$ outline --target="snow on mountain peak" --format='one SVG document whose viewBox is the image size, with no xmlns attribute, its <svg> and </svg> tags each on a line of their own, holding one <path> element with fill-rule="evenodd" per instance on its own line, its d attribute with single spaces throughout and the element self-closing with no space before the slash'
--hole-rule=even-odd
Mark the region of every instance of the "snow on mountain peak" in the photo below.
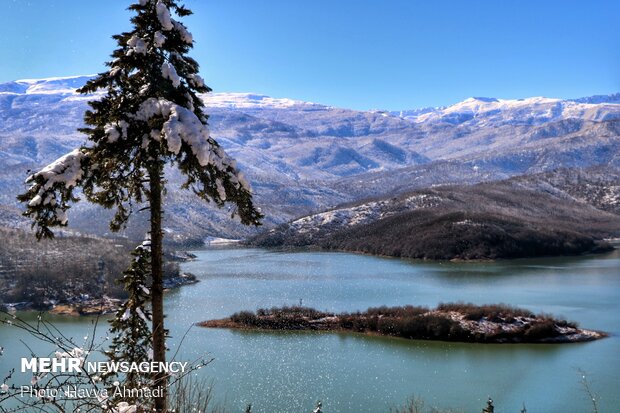
<svg viewBox="0 0 620 413">
<path fill-rule="evenodd" d="M 615 94 L 603 95 L 597 95 L 586 97 L 576 99 L 572 99 L 573 101 L 582 103 L 599 104 L 603 103 L 610 104 L 620 104 L 620 93 L 613 93 Z"/>
<path fill-rule="evenodd" d="M 329 106 L 286 98 L 274 98 L 262 94 L 250 93 L 210 93 L 201 95 L 207 107 L 255 109 L 266 108 L 277 109 L 304 108 L 329 108 Z M 96 75 L 83 75 L 81 76 L 53 77 L 40 79 L 22 79 L 10 82 L 0 83 L 0 94 L 36 95 L 40 94 L 76 95 L 76 90 Z M 80 96 L 67 96 L 68 100 L 79 100 Z"/>
<path fill-rule="evenodd" d="M 502 99 L 486 97 L 471 97 L 453 105 L 442 107 L 426 108 L 394 112 L 385 112 L 385 117 L 390 114 L 419 123 L 436 120 L 454 124 L 462 123 L 483 116 L 495 116 L 499 113 L 503 113 L 509 118 L 523 118 L 526 112 L 532 112 L 533 117 L 546 121 L 557 116 L 579 116 L 581 112 L 591 111 L 594 105 L 620 105 L 620 94 L 612 94 L 564 100 L 542 97 L 533 97 L 521 99 Z M 274 98 L 266 95 L 254 93 L 209 93 L 201 96 L 207 107 L 253 110 L 266 109 L 319 110 L 331 109 L 331 106 L 286 98 Z M 33 95 L 64 95 L 66 101 L 91 99 L 89 97 L 79 95 L 74 91 L 96 75 L 82 75 L 80 76 L 52 77 L 39 79 L 23 79 L 0 84 L 0 94 Z"/>
<path fill-rule="evenodd" d="M 201 96 L 204 102 L 207 107 L 230 108 L 259 109 L 267 107 L 277 109 L 284 109 L 303 106 L 308 106 L 325 108 L 326 106 L 314 103 L 286 98 L 273 98 L 265 95 L 252 93 L 210 93 Z"/>
<path fill-rule="evenodd" d="M 534 97 L 523 99 L 504 99 L 477 97 L 472 97 L 446 108 L 446 112 L 455 112 L 470 111 L 476 113 L 499 109 L 511 109 L 526 106 L 545 104 L 553 104 L 561 101 L 560 99 L 556 99 L 541 97 Z"/>
<path fill-rule="evenodd" d="M 500 101 L 496 98 L 482 97 L 471 97 L 467 99 L 464 101 L 469 102 L 473 102 L 475 101 L 491 103 Z"/>
<path fill-rule="evenodd" d="M 534 124 L 568 118 L 583 118 L 587 120 L 598 121 L 607 120 L 609 116 L 606 110 L 598 110 L 607 105 L 617 105 L 613 101 L 614 95 L 618 101 L 616 94 L 611 96 L 603 103 L 604 98 L 598 96 L 596 104 L 586 98 L 577 100 L 567 100 L 543 97 L 534 97 L 519 99 L 500 99 L 494 98 L 472 97 L 450 106 L 423 113 L 406 116 L 408 120 L 418 123 L 438 122 L 456 125 L 466 123 L 494 122 L 498 124 L 506 123 L 513 124 Z M 617 111 L 614 109 L 614 118 Z"/>
<path fill-rule="evenodd" d="M 84 85 L 84 83 L 95 75 L 86 75 L 84 76 L 54 77 L 39 79 L 23 79 L 0 84 L 0 93 L 21 94 L 75 94 L 76 89 Z"/>
</svg>

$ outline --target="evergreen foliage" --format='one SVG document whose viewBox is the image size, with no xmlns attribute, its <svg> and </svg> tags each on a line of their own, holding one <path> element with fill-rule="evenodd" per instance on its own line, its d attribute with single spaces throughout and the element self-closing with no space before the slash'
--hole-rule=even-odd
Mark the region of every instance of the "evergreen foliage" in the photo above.
<svg viewBox="0 0 620 413">
<path fill-rule="evenodd" d="M 33 218 L 38 237 L 53 237 L 50 227 L 67 225 L 66 212 L 72 202 L 78 201 L 74 191 L 77 186 L 81 187 L 88 200 L 108 208 L 117 208 L 111 226 L 114 231 L 125 226 L 135 206 L 149 199 L 148 178 L 151 172 L 160 172 L 166 162 L 176 165 L 187 178 L 183 187 L 191 190 L 206 202 L 213 201 L 220 207 L 227 201 L 236 207 L 235 213 L 244 224 L 258 225 L 261 215 L 254 207 L 249 186 L 234 162 L 210 136 L 203 104 L 197 94 L 211 91 L 198 74 L 198 63 L 186 54 L 194 44 L 192 37 L 183 24 L 170 17 L 170 10 L 182 17 L 192 12 L 173 0 L 142 1 L 129 7 L 137 13 L 132 19 L 133 30 L 114 36 L 119 46 L 112 54 L 113 60 L 106 63 L 109 69 L 88 82 L 79 92 L 84 94 L 104 92 L 88 104 L 92 107 L 85 114 L 86 127 L 80 130 L 88 136 L 89 144 L 71 152 L 40 171 L 29 176 L 27 182 L 32 184 L 28 190 L 17 198 L 29 204 L 24 214 Z"/>
<path fill-rule="evenodd" d="M 110 68 L 88 82 L 79 92 L 85 94 L 97 93 L 85 115 L 85 127 L 80 130 L 88 136 L 88 143 L 28 177 L 31 187 L 17 198 L 28 205 L 24 215 L 33 218 L 37 237 L 54 237 L 50 227 L 67 225 L 66 211 L 77 198 L 73 191 L 79 186 L 88 200 L 116 212 L 109 226 L 115 231 L 124 228 L 135 207 L 147 202 L 150 212 L 153 337 L 154 362 L 165 362 L 165 336 L 163 307 L 162 252 L 162 196 L 165 190 L 164 165 L 175 165 L 187 178 L 182 188 L 190 190 L 203 200 L 221 207 L 228 201 L 234 208 L 232 215 L 238 215 L 243 224 L 260 225 L 261 213 L 254 207 L 250 187 L 235 163 L 210 136 L 203 104 L 196 93 L 208 93 L 210 89 L 198 74 L 199 67 L 196 61 L 187 55 L 193 44 L 193 38 L 185 26 L 174 18 L 188 16 L 192 12 L 174 0 L 140 0 L 128 8 L 136 13 L 131 20 L 133 30 L 113 36 L 119 45 L 106 65 Z M 155 411 L 166 411 L 166 395 L 155 399 Z M 166 386 L 166 376 L 155 374 L 153 386 Z"/>
<path fill-rule="evenodd" d="M 112 343 L 105 353 L 109 360 L 115 362 L 125 361 L 131 363 L 139 363 L 152 360 L 153 356 L 151 323 L 152 317 L 147 305 L 150 300 L 150 292 L 147 280 L 151 272 L 150 255 L 150 241 L 145 241 L 132 252 L 133 258 L 129 268 L 124 272 L 121 281 L 128 294 L 128 299 L 118 310 L 114 318 L 110 321 L 111 327 Z M 114 395 L 113 383 L 117 381 L 127 388 L 134 389 L 149 388 L 152 384 L 152 380 L 149 374 L 132 371 L 127 373 L 122 377 L 118 377 L 116 373 L 111 371 L 101 375 L 107 386 L 111 388 L 108 394 Z M 133 404 L 140 404 L 142 408 L 148 408 L 149 400 L 117 400 L 112 396 L 106 402 L 114 406 L 123 401 Z"/>
</svg>

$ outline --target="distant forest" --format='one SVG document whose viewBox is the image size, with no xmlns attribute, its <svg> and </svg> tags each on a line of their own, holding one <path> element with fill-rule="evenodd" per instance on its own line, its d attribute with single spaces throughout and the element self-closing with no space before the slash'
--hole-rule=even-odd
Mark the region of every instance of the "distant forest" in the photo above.
<svg viewBox="0 0 620 413">
<path fill-rule="evenodd" d="M 126 292 L 116 281 L 128 266 L 130 261 L 129 251 L 134 248 L 134 244 L 122 239 L 112 240 L 95 237 L 79 236 L 58 236 L 52 240 L 37 241 L 33 234 L 21 230 L 0 228 L 0 298 L 0 302 L 32 302 L 34 307 L 44 309 L 49 306 L 50 301 L 65 303 L 83 299 L 86 295 L 90 298 L 98 298 L 104 295 L 115 298 L 125 298 Z M 170 275 L 177 275 L 180 269 L 177 263 L 171 262 L 166 265 L 166 272 Z"/>
</svg>

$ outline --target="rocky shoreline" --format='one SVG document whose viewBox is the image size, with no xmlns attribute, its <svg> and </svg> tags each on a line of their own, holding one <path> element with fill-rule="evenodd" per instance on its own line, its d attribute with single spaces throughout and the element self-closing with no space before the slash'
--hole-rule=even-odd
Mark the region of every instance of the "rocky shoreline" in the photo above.
<svg viewBox="0 0 620 413">
<path fill-rule="evenodd" d="M 215 328 L 298 331 L 303 330 L 353 332 L 367 334 L 415 339 L 483 343 L 574 343 L 591 341 L 607 337 L 607 333 L 579 328 L 575 323 L 554 319 L 546 315 L 535 315 L 528 311 L 503 305 L 476 306 L 471 304 L 441 304 L 435 309 L 411 306 L 370 308 L 364 313 L 347 313 L 337 314 L 301 307 L 285 307 L 259 310 L 255 313 L 241 312 L 224 319 L 205 321 L 197 324 L 202 327 Z"/>
<path fill-rule="evenodd" d="M 77 297 L 73 300 L 69 302 L 58 302 L 50 301 L 47 308 L 42 310 L 52 314 L 74 316 L 85 316 L 102 315 L 114 313 L 124 301 L 121 299 L 105 296 L 92 298 L 87 296 Z M 195 275 L 190 273 L 181 273 L 176 276 L 164 279 L 164 287 L 165 291 L 174 289 L 199 282 Z M 33 302 L 20 302 L 16 303 L 6 303 L 0 306 L 6 311 L 10 312 L 19 310 L 22 311 L 34 310 L 41 311 L 41 308 L 36 308 Z"/>
</svg>

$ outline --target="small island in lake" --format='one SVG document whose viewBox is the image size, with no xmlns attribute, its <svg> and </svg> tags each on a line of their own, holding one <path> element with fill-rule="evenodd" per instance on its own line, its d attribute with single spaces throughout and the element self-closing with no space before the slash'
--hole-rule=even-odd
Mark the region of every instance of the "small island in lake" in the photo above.
<svg viewBox="0 0 620 413">
<path fill-rule="evenodd" d="M 364 312 L 334 314 L 300 306 L 260 309 L 255 312 L 241 311 L 225 319 L 204 321 L 197 325 L 204 327 L 241 329 L 343 331 L 413 339 L 487 343 L 566 343 L 590 341 L 606 337 L 607 333 L 579 328 L 576 323 L 555 319 L 548 315 L 536 315 L 527 310 L 501 304 L 477 306 L 472 304 L 451 303 L 441 304 L 434 309 L 412 306 L 370 308 Z"/>
</svg>

